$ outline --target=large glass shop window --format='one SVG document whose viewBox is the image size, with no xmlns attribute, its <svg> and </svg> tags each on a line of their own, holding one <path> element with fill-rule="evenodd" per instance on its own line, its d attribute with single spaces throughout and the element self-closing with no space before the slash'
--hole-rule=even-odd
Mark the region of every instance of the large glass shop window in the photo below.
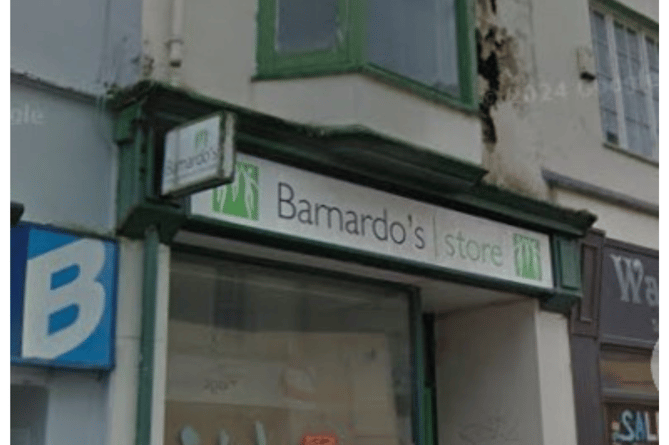
<svg viewBox="0 0 669 445">
<path fill-rule="evenodd" d="M 165 430 L 165 443 L 171 445 L 297 445 L 314 437 L 335 437 L 339 445 L 411 445 L 412 381 L 408 294 L 401 290 L 355 283 L 257 266 L 225 262 L 209 258 L 175 253 L 172 262 L 170 292 Z"/>
</svg>

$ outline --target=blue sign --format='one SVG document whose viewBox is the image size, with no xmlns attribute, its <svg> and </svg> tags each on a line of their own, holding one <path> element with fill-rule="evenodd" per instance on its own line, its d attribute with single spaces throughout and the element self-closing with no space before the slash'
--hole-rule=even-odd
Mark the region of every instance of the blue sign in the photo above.
<svg viewBox="0 0 669 445">
<path fill-rule="evenodd" d="M 117 244 L 113 241 L 82 237 L 55 229 L 26 223 L 22 223 L 11 229 L 11 362 L 15 364 L 29 364 L 59 367 L 98 369 L 109 369 L 113 368 L 117 267 Z"/>
</svg>

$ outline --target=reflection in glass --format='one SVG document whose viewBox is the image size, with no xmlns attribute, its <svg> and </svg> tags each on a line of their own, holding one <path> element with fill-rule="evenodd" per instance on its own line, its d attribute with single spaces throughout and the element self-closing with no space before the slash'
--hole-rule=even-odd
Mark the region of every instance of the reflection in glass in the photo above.
<svg viewBox="0 0 669 445">
<path fill-rule="evenodd" d="M 168 335 L 168 357 L 165 431 L 168 444 L 186 424 L 193 427 L 205 443 L 213 441 L 224 429 L 230 442 L 236 445 L 255 445 L 265 440 L 269 445 L 298 444 L 304 435 L 329 431 L 338 436 L 342 444 L 379 445 L 408 445 L 412 443 L 411 427 L 412 401 L 408 295 L 392 289 L 215 260 L 176 253 L 172 262 Z"/>
</svg>

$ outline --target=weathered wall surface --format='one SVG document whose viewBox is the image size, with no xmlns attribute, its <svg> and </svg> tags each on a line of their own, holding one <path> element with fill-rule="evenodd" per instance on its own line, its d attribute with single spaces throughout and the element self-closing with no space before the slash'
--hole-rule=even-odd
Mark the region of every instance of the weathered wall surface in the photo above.
<svg viewBox="0 0 669 445">
<path fill-rule="evenodd" d="M 24 204 L 25 210 L 22 220 L 110 234 L 114 227 L 116 186 L 115 166 L 117 153 L 111 141 L 111 127 L 109 115 L 93 103 L 65 97 L 53 91 L 45 91 L 21 84 L 11 83 L 11 110 L 12 116 L 11 139 L 10 192 L 11 200 Z"/>
<path fill-rule="evenodd" d="M 11 4 L 11 70 L 21 73 L 26 73 L 61 86 L 92 94 L 103 94 L 106 85 L 130 85 L 138 79 L 141 52 L 140 31 L 140 0 L 95 0 L 65 0 L 54 2 L 46 2 L 38 0 L 25 0 Z"/>
<path fill-rule="evenodd" d="M 573 200 L 559 201 L 561 194 L 550 193 L 540 173 L 544 169 L 652 204 L 657 204 L 659 171 L 657 165 L 605 147 L 599 114 L 599 100 L 595 82 L 581 79 L 578 70 L 576 54 L 579 47 L 592 48 L 589 15 L 590 3 L 586 0 L 567 0 L 556 2 L 524 0 L 477 0 L 477 41 L 480 94 L 482 98 L 481 113 L 485 149 L 484 164 L 490 171 L 485 180 L 519 193 L 569 206 L 580 204 Z M 623 2 L 651 18 L 655 17 L 656 1 Z M 619 217 L 600 222 L 599 226 L 605 230 L 617 233 L 623 232 Z M 615 212 L 629 216 L 626 209 L 620 208 Z"/>
<path fill-rule="evenodd" d="M 532 5 L 530 0 L 500 2 L 496 0 L 477 0 L 477 27 L 476 34 L 478 58 L 479 88 L 482 99 L 481 112 L 483 127 L 483 138 L 486 149 L 484 157 L 484 167 L 490 170 L 487 181 L 522 194 L 542 198 L 547 197 L 547 190 L 536 166 L 542 163 L 540 147 L 542 142 L 532 102 L 528 100 L 528 87 L 536 77 L 536 64 L 534 56 L 534 32 L 532 26 Z"/>
</svg>

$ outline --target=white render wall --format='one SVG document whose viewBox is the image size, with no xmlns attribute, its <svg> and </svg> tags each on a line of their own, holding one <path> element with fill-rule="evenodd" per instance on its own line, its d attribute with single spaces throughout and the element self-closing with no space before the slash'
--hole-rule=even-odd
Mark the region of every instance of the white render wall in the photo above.
<svg viewBox="0 0 669 445">
<path fill-rule="evenodd" d="M 535 320 L 537 331 L 537 338 L 543 433 L 543 445 L 577 445 L 577 438 L 574 398 L 569 333 L 569 321 L 566 316 L 561 314 L 537 311 Z"/>
<path fill-rule="evenodd" d="M 111 140 L 112 135 L 110 117 L 93 103 L 66 97 L 52 89 L 46 91 L 13 82 L 11 86 L 11 110 L 13 114 L 11 127 L 10 188 L 11 200 L 23 203 L 26 208 L 21 220 L 101 233 L 111 233 L 115 220 L 116 174 L 117 151 Z"/>
<path fill-rule="evenodd" d="M 144 51 L 152 62 L 151 78 L 166 81 L 173 81 L 178 85 L 206 95 L 259 111 L 302 123 L 321 125 L 361 125 L 389 136 L 467 161 L 480 164 L 482 159 L 481 127 L 479 118 L 430 101 L 371 79 L 358 75 L 345 75 L 265 81 L 253 81 L 256 70 L 257 1 L 240 1 L 194 0 L 185 2 L 183 61 L 182 68 L 172 69 L 168 67 L 167 53 L 171 16 L 171 0 L 144 0 L 143 37 Z"/>
<path fill-rule="evenodd" d="M 652 249 L 659 250 L 659 221 L 657 217 L 604 202 L 569 191 L 556 189 L 555 194 L 555 200 L 559 205 L 578 209 L 585 208 L 596 214 L 598 218 L 594 225 L 595 228 L 606 230 L 606 237 L 628 242 L 634 244 Z"/>
<path fill-rule="evenodd" d="M 576 435 L 569 354 L 569 345 L 566 317 L 541 311 L 536 300 L 527 300 L 515 303 L 495 305 L 438 316 L 435 336 L 437 340 L 436 374 L 439 445 L 462 445 L 476 443 L 518 443 L 538 445 L 576 445 Z"/>
<path fill-rule="evenodd" d="M 116 329 L 116 348 L 115 352 L 116 366 L 109 380 L 107 396 L 107 417 L 108 427 L 106 441 L 107 445 L 118 444 L 130 444 L 135 442 L 140 341 L 141 329 L 142 290 L 144 247 L 142 242 L 120 238 L 119 243 L 119 276 L 117 296 Z"/>
</svg>

